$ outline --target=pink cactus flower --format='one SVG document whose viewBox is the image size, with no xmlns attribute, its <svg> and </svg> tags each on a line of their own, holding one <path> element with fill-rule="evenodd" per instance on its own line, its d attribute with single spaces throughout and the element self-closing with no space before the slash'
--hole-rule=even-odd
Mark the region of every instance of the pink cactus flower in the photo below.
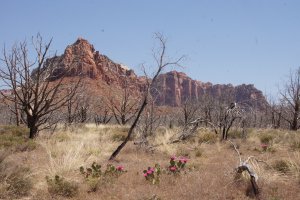
<svg viewBox="0 0 300 200">
<path fill-rule="evenodd" d="M 117 166 L 116 170 L 117 169 L 119 171 L 123 171 L 124 169 L 124 167 L 122 166 Z"/>
<path fill-rule="evenodd" d="M 146 177 L 149 175 L 146 173 L 144 173 L 143 176 Z"/>
<path fill-rule="evenodd" d="M 262 145 L 261 143 L 261 147 L 264 148 L 268 147 L 268 145 L 263 143 Z"/>
<path fill-rule="evenodd" d="M 149 175 L 153 173 L 153 171 L 152 170 L 148 170 L 147 173 L 148 175 L 149 173 Z"/>
<path fill-rule="evenodd" d="M 177 170 L 176 166 L 172 166 L 171 168 L 170 166 L 170 171 L 172 171 L 173 172 Z"/>
<path fill-rule="evenodd" d="M 176 158 L 176 156 L 174 155 L 173 156 L 172 155 L 170 159 L 172 160 L 175 160 Z"/>
<path fill-rule="evenodd" d="M 179 160 L 183 163 L 187 163 L 188 159 L 186 158 L 182 158 Z"/>
<path fill-rule="evenodd" d="M 156 170 L 153 168 L 148 169 L 153 172 Z"/>
</svg>

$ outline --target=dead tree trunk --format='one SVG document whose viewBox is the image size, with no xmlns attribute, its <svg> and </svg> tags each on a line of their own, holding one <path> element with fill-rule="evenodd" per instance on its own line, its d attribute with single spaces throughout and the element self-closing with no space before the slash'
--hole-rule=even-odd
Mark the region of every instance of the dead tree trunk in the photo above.
<svg viewBox="0 0 300 200">
<path fill-rule="evenodd" d="M 237 168 L 237 173 L 241 174 L 242 172 L 247 171 L 250 177 L 250 181 L 254 195 L 258 198 L 260 197 L 258 196 L 260 192 L 259 188 L 257 184 L 258 177 L 254 170 L 252 168 L 248 163 L 251 158 L 253 158 L 253 156 L 248 157 L 245 161 L 242 161 L 240 152 L 238 150 L 236 146 L 233 142 L 229 140 L 229 141 L 232 145 L 237 153 L 239 157 L 239 166 Z"/>
<path fill-rule="evenodd" d="M 150 92 L 157 80 L 158 76 L 164 68 L 171 65 L 176 66 L 180 66 L 179 63 L 183 58 L 184 57 L 181 57 L 175 61 L 173 62 L 169 62 L 165 61 L 166 41 L 162 34 L 157 33 L 156 35 L 155 35 L 158 40 L 160 45 L 160 49 L 158 53 L 153 55 L 155 60 L 157 63 L 158 67 L 156 72 L 150 83 L 148 77 L 146 76 L 147 83 L 146 88 L 141 106 L 139 108 L 136 116 L 134 119 L 134 121 L 129 130 L 126 138 L 117 148 L 112 154 L 109 159 L 110 160 L 114 160 L 116 156 L 117 156 L 127 143 L 130 139 L 139 119 L 147 104 L 148 98 L 150 94 Z"/>
</svg>

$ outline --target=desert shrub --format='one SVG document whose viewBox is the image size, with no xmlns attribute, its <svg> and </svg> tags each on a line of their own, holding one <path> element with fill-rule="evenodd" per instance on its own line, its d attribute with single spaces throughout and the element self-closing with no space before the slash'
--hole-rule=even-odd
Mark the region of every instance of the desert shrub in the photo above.
<svg viewBox="0 0 300 200">
<path fill-rule="evenodd" d="M 102 165 L 100 165 L 95 162 L 94 161 L 90 168 L 83 169 L 85 168 L 82 165 L 79 169 L 81 174 L 83 174 L 86 178 L 91 177 L 95 177 L 97 178 L 101 176 L 102 175 L 101 166 Z"/>
<path fill-rule="evenodd" d="M 124 141 L 126 139 L 126 135 L 122 134 L 113 134 L 112 137 L 112 141 L 119 142 L 120 141 Z"/>
<path fill-rule="evenodd" d="M 290 169 L 288 161 L 282 160 L 278 160 L 273 164 L 273 168 L 278 171 L 284 174 L 288 173 L 290 170 Z"/>
<path fill-rule="evenodd" d="M 84 167 L 80 167 L 80 172 L 85 178 L 85 180 L 89 187 L 89 192 L 95 192 L 99 187 L 102 184 L 112 183 L 115 180 L 121 175 L 126 172 L 126 171 L 123 166 L 119 166 L 115 167 L 114 165 L 110 164 L 109 163 L 106 167 L 106 171 L 102 172 L 101 167 L 102 166 L 96 163 L 94 161 L 90 168 L 89 167 L 85 169 Z"/>
<path fill-rule="evenodd" d="M 84 169 L 84 167 L 80 167 L 80 173 L 85 176 L 86 183 L 87 183 L 89 188 L 89 192 L 94 192 L 98 189 L 100 182 L 100 178 L 102 174 L 101 167 L 101 165 L 99 165 L 94 162 L 91 166 L 92 167 Z"/>
<path fill-rule="evenodd" d="M 173 174 L 177 174 L 184 170 L 185 167 L 187 162 L 188 162 L 188 159 L 184 157 L 180 157 L 176 158 L 176 156 L 172 156 L 170 159 L 170 164 L 168 168 L 168 172 L 172 173 Z"/>
<path fill-rule="evenodd" d="M 48 190 L 50 194 L 54 196 L 73 197 L 77 195 L 78 191 L 78 185 L 74 182 L 72 182 L 68 181 L 61 177 L 57 175 L 53 178 L 48 178 L 50 177 L 46 176 L 46 180 L 48 185 Z"/>
<path fill-rule="evenodd" d="M 153 167 L 149 167 L 145 170 L 143 170 L 143 175 L 147 181 L 154 185 L 155 184 L 159 184 L 160 182 L 160 176 L 162 172 L 161 168 L 159 164 L 155 164 L 155 166 Z"/>
<path fill-rule="evenodd" d="M 120 141 L 124 141 L 127 136 L 129 128 L 130 127 L 124 126 L 107 126 L 109 127 L 104 127 L 103 130 L 104 133 L 108 133 L 111 137 L 111 140 L 114 141 L 118 142 Z M 133 136 L 130 140 L 132 141 L 134 139 Z"/>
<path fill-rule="evenodd" d="M 169 165 L 166 169 L 161 169 L 161 167 L 159 164 L 155 164 L 155 166 L 153 167 L 148 167 L 147 169 L 143 170 L 143 175 L 147 181 L 154 185 L 160 183 L 161 174 L 164 173 L 176 175 L 179 175 L 185 168 L 186 164 L 188 161 L 188 159 L 184 157 L 180 157 L 176 158 L 177 157 L 173 156 L 170 158 Z"/>
<path fill-rule="evenodd" d="M 259 136 L 259 138 L 262 144 L 270 144 L 274 138 L 275 137 L 269 134 L 263 134 Z"/>
<path fill-rule="evenodd" d="M 216 134 L 212 133 L 201 133 L 199 136 L 198 142 L 201 143 L 205 143 L 212 144 L 216 142 L 218 137 Z"/>
<path fill-rule="evenodd" d="M 198 148 L 199 149 L 196 149 L 195 153 L 195 157 L 202 157 L 203 153 L 203 150 Z"/>
<path fill-rule="evenodd" d="M 29 169 L 27 168 L 18 168 L 12 172 L 6 179 L 7 187 L 6 189 L 9 196 L 12 197 L 18 198 L 26 196 L 28 196 L 31 190 L 33 185 L 31 180 L 32 179 L 28 178 Z"/>
</svg>

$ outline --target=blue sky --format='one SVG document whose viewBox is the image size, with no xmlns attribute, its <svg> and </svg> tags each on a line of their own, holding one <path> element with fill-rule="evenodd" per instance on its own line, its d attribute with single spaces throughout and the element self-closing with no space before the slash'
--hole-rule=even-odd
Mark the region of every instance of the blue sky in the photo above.
<svg viewBox="0 0 300 200">
<path fill-rule="evenodd" d="M 125 64 L 139 72 L 141 62 L 151 66 L 152 60 L 152 50 L 154 46 L 154 32 L 161 32 L 168 38 L 167 45 L 169 55 L 174 58 L 184 54 L 188 57 L 182 64 L 186 67 L 177 70 L 186 72 L 190 77 L 204 82 L 242 84 L 242 83 L 253 84 L 259 89 L 268 94 L 276 95 L 278 86 L 286 77 L 291 69 L 297 69 L 300 65 L 300 1 L 294 0 L 160 0 L 87 0 L 83 1 L 73 0 L 1 0 L 0 5 L 0 46 L 11 46 L 14 42 L 29 39 L 39 32 L 46 39 L 53 37 L 52 52 L 62 53 L 67 45 L 72 43 L 79 37 L 85 38 L 91 42 L 95 48 L 115 61 Z"/>
</svg>

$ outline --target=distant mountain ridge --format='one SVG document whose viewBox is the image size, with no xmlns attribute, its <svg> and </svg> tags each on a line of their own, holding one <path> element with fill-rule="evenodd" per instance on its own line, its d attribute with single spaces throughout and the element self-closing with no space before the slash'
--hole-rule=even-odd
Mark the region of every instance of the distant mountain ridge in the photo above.
<svg viewBox="0 0 300 200">
<path fill-rule="evenodd" d="M 74 44 L 67 46 L 67 47 L 62 55 L 53 57 L 47 60 L 45 67 L 54 66 L 51 76 L 53 81 L 62 75 L 69 77 L 83 76 L 101 84 L 101 88 L 106 87 L 115 87 L 120 88 L 124 87 L 124 82 L 126 79 L 126 86 L 140 93 L 145 87 L 145 77 L 139 77 L 130 69 L 127 66 L 120 64 L 114 62 L 106 56 L 101 54 L 86 40 L 82 38 L 78 38 Z M 194 80 L 189 77 L 183 72 L 172 71 L 160 75 L 155 86 L 157 89 L 157 104 L 167 106 L 179 106 L 187 99 L 199 99 L 202 95 L 207 94 L 218 98 L 226 94 L 230 94 L 234 96 L 236 102 L 250 102 L 249 105 L 253 105 L 255 101 L 256 107 L 261 107 L 266 104 L 266 100 L 261 91 L 255 88 L 254 85 L 244 85 L 234 86 L 230 84 L 220 84 L 204 83 L 200 81 Z"/>
</svg>

